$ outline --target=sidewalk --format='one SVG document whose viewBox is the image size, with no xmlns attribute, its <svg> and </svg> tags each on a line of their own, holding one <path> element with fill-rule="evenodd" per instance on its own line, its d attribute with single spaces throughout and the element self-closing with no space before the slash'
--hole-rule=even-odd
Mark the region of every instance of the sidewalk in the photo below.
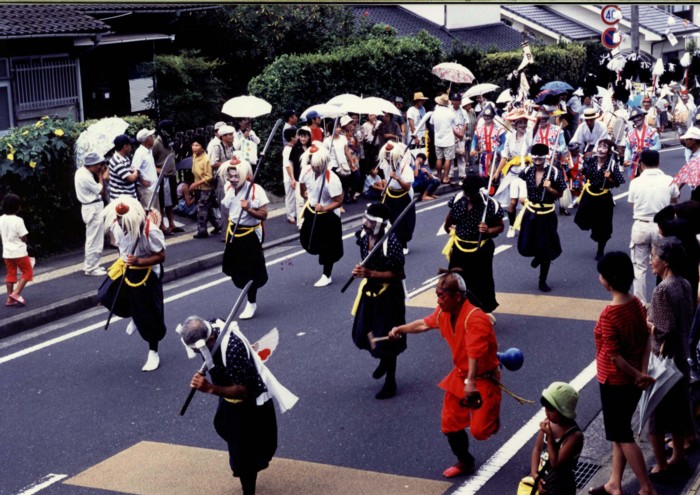
<svg viewBox="0 0 700 495">
<path fill-rule="evenodd" d="M 23 307 L 0 305 L 0 339 L 34 328 L 97 306 L 97 290 L 105 278 L 83 275 L 83 250 L 79 249 L 37 263 L 34 274 L 34 281 L 27 284 L 23 294 L 28 304 Z M 177 221 L 184 224 L 185 232 L 166 238 L 166 260 L 164 264 L 163 282 L 167 283 L 221 265 L 224 246 L 219 235 L 203 239 L 192 239 L 196 229 L 196 221 L 176 216 Z M 286 221 L 283 199 L 270 195 L 269 215 L 265 225 L 265 242 L 262 248 L 267 249 L 289 242 L 300 247 L 298 229 Z M 344 204 L 345 211 L 341 218 L 344 224 L 360 218 L 369 201 L 359 197 L 357 204 Z M 117 259 L 117 251 L 106 243 L 100 265 L 106 268 Z M 458 190 L 457 186 L 444 185 L 437 190 L 439 195 L 448 197 Z M 7 289 L 4 284 L 0 288 L 0 295 L 4 297 Z M 5 272 L 3 264 L 0 275 L 4 279 Z"/>
</svg>

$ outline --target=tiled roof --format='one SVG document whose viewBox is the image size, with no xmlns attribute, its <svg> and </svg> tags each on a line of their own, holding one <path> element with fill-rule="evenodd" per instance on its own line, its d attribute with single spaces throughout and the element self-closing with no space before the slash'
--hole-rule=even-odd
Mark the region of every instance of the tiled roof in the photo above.
<svg viewBox="0 0 700 495">
<path fill-rule="evenodd" d="M 458 39 L 465 44 L 473 44 L 484 50 L 495 47 L 505 51 L 520 49 L 523 36 L 520 32 L 502 23 L 491 25 L 474 28 L 457 29 L 449 31 Z"/>
<path fill-rule="evenodd" d="M 420 30 L 424 30 L 441 41 L 445 49 L 450 49 L 455 40 L 466 44 L 474 44 L 484 49 L 495 47 L 501 50 L 508 50 L 519 47 L 522 40 L 522 34 L 504 24 L 497 24 L 475 28 L 449 30 L 403 8 L 399 6 L 384 6 L 356 5 L 352 7 L 357 19 L 367 18 L 371 24 L 385 24 L 394 28 L 399 36 L 415 36 Z"/>
<path fill-rule="evenodd" d="M 572 41 L 580 41 L 599 37 L 601 33 L 560 15 L 544 6 L 519 4 L 508 4 L 506 5 L 501 5 L 501 9 L 505 11 L 519 16 L 531 22 L 549 30 Z"/>
<path fill-rule="evenodd" d="M 181 11 L 219 8 L 221 5 L 214 5 L 190 3 L 180 3 L 176 2 L 170 3 L 125 3 L 116 2 L 112 3 L 85 3 L 72 5 L 81 12 L 92 14 L 102 14 L 119 13 L 132 11 L 139 12 L 161 12 L 165 13 Z"/>
<path fill-rule="evenodd" d="M 683 35 L 700 31 L 700 26 L 696 25 L 670 13 L 651 5 L 639 5 L 639 18 L 640 26 L 659 35 L 665 35 L 666 29 L 670 27 L 671 32 L 675 35 Z M 624 20 L 631 20 L 631 5 L 620 5 Z M 671 26 L 668 25 L 669 16 L 675 20 L 675 24 Z M 592 5 L 599 10 L 603 8 L 598 5 Z"/>
<path fill-rule="evenodd" d="M 79 12 L 67 5 L 34 5 L 30 4 L 16 5 L 0 4 L 0 38 L 8 38 L 32 36 L 55 36 L 64 34 L 73 35 L 86 35 L 109 32 L 109 25 Z"/>
</svg>

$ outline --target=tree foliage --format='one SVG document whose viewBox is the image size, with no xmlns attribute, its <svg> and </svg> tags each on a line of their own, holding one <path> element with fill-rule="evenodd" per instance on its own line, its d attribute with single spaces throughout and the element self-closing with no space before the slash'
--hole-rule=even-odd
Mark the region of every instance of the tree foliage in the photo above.
<svg viewBox="0 0 700 495">
<path fill-rule="evenodd" d="M 221 66 L 221 62 L 200 56 L 199 52 L 195 50 L 183 50 L 177 55 L 157 55 L 155 65 L 157 86 L 150 94 L 146 100 L 158 105 L 161 114 L 173 120 L 176 126 L 184 128 L 200 126 L 204 122 L 209 122 L 212 116 L 219 114 L 222 103 L 225 99 L 224 85 L 221 79 L 216 75 L 217 69 Z"/>
</svg>

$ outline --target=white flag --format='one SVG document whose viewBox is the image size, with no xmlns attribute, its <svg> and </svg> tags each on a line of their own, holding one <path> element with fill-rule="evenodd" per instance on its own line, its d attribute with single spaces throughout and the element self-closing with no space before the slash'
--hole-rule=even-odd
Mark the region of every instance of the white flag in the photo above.
<svg viewBox="0 0 700 495">
<path fill-rule="evenodd" d="M 517 70 L 520 71 L 530 64 L 533 63 L 534 59 L 530 50 L 529 44 L 526 40 L 521 44 L 523 48 L 523 59 Z"/>
</svg>

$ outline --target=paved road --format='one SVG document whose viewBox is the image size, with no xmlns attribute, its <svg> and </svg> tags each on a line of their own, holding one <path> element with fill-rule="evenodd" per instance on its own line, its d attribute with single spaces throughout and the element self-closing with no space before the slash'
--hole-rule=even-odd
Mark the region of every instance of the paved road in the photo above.
<svg viewBox="0 0 700 495">
<path fill-rule="evenodd" d="M 211 396 L 196 396 L 185 418 L 178 415 L 191 375 L 200 363 L 188 360 L 172 329 L 189 314 L 224 317 L 238 291 L 216 269 L 166 285 L 166 322 L 170 331 L 161 345 L 162 368 L 152 374 L 140 372 L 147 348 L 137 335 L 125 336 L 126 321 L 114 320 L 108 332 L 102 331 L 105 310 L 88 311 L 34 331 L 0 341 L 0 382 L 2 430 L 0 494 L 205 493 L 240 493 L 239 485 L 227 476 L 225 446 L 211 426 L 216 401 Z M 539 406 L 521 406 L 504 395 L 501 432 L 486 442 L 472 443 L 472 450 L 483 467 L 475 477 L 446 483 L 440 472 L 454 461 L 438 423 L 442 394 L 435 384 L 451 369 L 449 351 L 436 332 L 412 337 L 398 364 L 398 396 L 385 402 L 373 399 L 380 385 L 369 376 L 377 363 L 350 341 L 352 291 L 338 292 L 360 256 L 351 236 L 358 225 L 346 225 L 345 256 L 334 270 L 334 285 L 324 289 L 312 288 L 321 267 L 294 242 L 266 252 L 270 281 L 260 292 L 257 317 L 240 325 L 252 341 L 277 326 L 282 339 L 269 367 L 301 399 L 294 409 L 278 418 L 280 437 L 276 461 L 259 477 L 259 493 L 311 494 L 338 493 L 392 494 L 472 493 L 493 494 L 510 493 L 528 469 L 531 440 L 541 414 Z M 594 243 L 574 225 L 572 217 L 559 217 L 564 255 L 551 267 L 550 282 L 554 292 L 544 297 L 537 290 L 537 272 L 516 251 L 514 239 L 498 238 L 495 272 L 499 301 L 497 331 L 500 348 L 520 347 L 526 355 L 525 366 L 517 373 L 504 372 L 504 382 L 518 394 L 536 400 L 544 387 L 555 379 L 571 382 L 581 390 L 579 421 L 584 427 L 598 414 L 599 404 L 594 377 L 592 325 L 607 296 L 596 280 Z M 432 285 L 437 267 L 447 263 L 439 253 L 447 238 L 436 234 L 446 211 L 443 201 L 421 205 L 416 236 L 407 259 L 408 320 L 424 316 L 435 306 Z M 614 234 L 608 249 L 627 250 L 631 220 L 630 207 L 623 196 L 617 202 Z M 665 161 L 680 157 L 680 151 L 663 152 Z"/>
</svg>

